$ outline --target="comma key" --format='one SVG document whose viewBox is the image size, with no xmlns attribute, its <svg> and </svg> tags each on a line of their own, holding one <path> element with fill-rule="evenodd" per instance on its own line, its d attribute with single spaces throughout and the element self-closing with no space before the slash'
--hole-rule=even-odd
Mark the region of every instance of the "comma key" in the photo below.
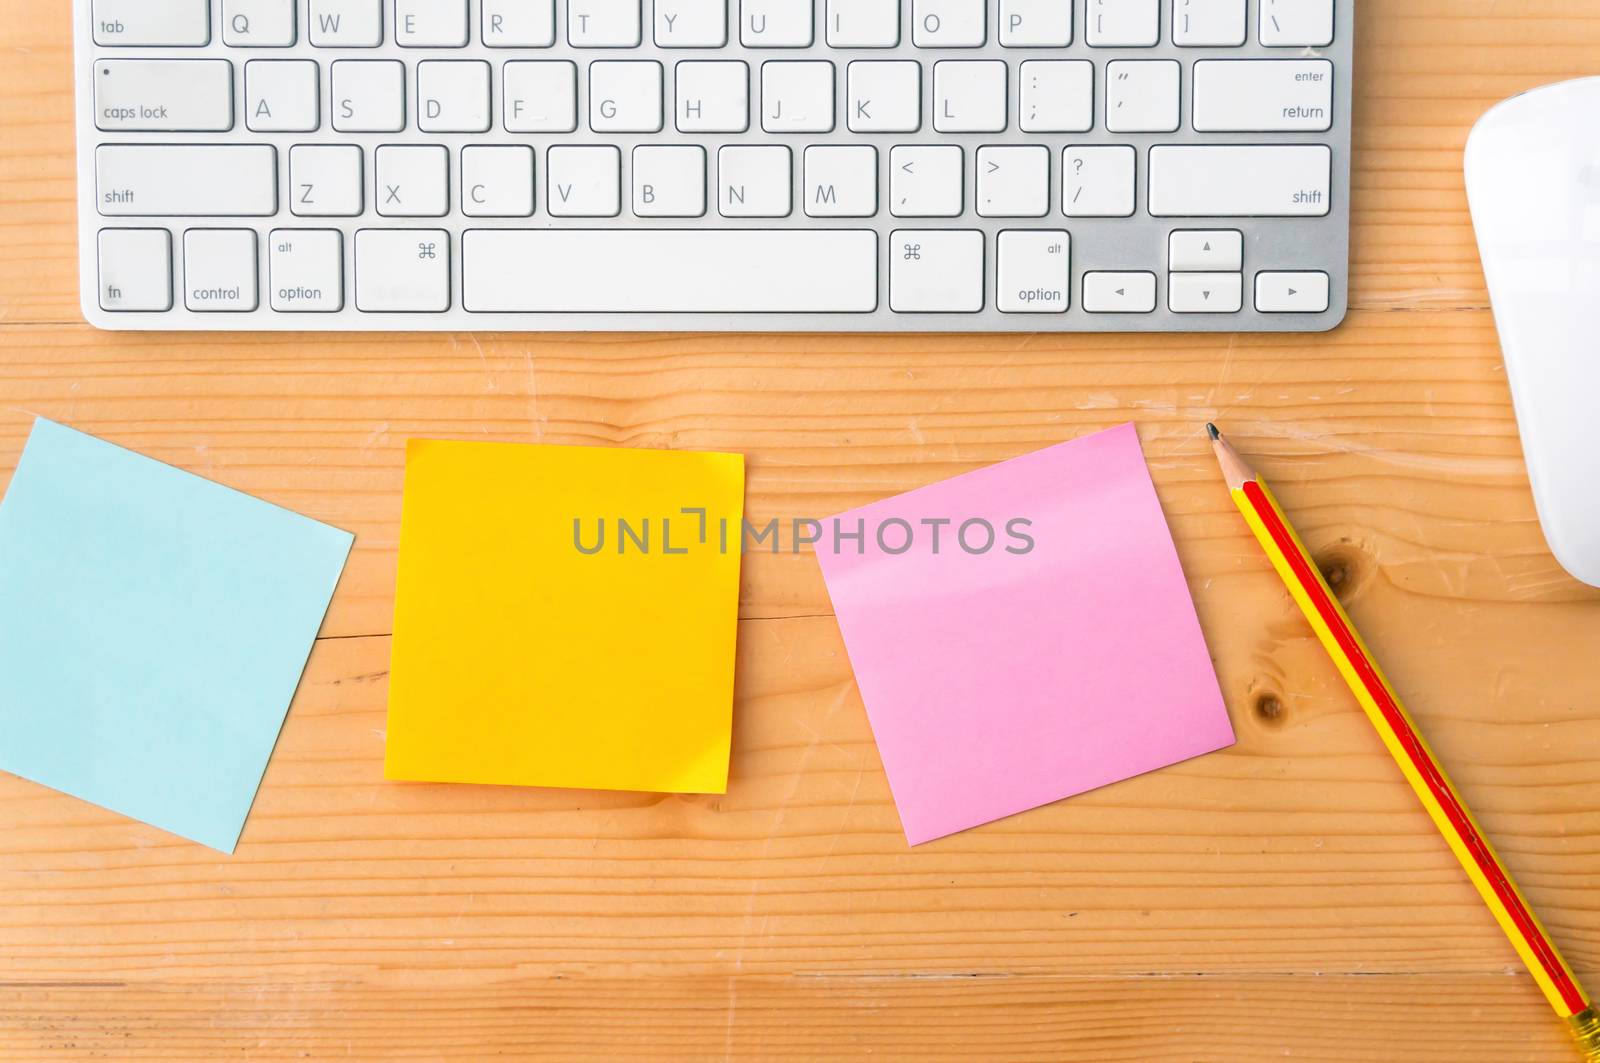
<svg viewBox="0 0 1600 1063">
<path fill-rule="evenodd" d="M 343 234 L 337 230 L 315 229 L 302 230 L 278 229 L 271 232 L 269 238 L 269 268 L 272 310 L 283 312 L 337 312 L 343 308 Z"/>
</svg>

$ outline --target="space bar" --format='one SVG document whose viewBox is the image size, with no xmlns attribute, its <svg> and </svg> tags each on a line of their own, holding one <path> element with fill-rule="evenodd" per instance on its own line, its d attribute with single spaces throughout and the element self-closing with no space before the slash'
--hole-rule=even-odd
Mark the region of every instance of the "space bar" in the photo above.
<svg viewBox="0 0 1600 1063">
<path fill-rule="evenodd" d="M 504 230 L 474 229 L 462 234 L 463 308 L 474 313 L 625 313 L 870 313 L 878 307 L 877 234 L 870 230 L 728 230 L 600 229 Z"/>
</svg>

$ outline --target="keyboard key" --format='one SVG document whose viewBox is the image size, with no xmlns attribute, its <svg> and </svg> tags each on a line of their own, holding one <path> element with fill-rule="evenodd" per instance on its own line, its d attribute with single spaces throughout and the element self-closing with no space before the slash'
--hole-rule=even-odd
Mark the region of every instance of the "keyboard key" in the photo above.
<svg viewBox="0 0 1600 1063">
<path fill-rule="evenodd" d="M 786 217 L 792 212 L 792 165 L 790 148 L 778 145 L 757 146 L 724 146 L 718 152 L 719 212 L 726 217 Z"/>
<path fill-rule="evenodd" d="M 1049 212 L 1050 192 L 1050 151 L 1042 145 L 1024 146 L 993 146 L 979 148 L 977 155 L 977 213 L 984 217 L 1042 217 Z"/>
<path fill-rule="evenodd" d="M 189 229 L 184 236 L 184 300 L 187 309 L 198 312 L 248 312 L 256 310 L 259 304 L 257 277 L 257 236 L 253 229 Z"/>
<path fill-rule="evenodd" d="M 363 149 L 356 145 L 304 144 L 290 148 L 290 212 L 300 216 L 358 216 L 364 209 L 364 184 Z"/>
<path fill-rule="evenodd" d="M 898 313 L 976 313 L 984 308 L 984 233 L 973 230 L 895 230 L 890 237 L 890 308 Z"/>
<path fill-rule="evenodd" d="M 1152 47 L 1160 41 L 1160 0 L 1087 0 L 1085 39 L 1090 47 Z"/>
<path fill-rule="evenodd" d="M 1160 145 L 1150 149 L 1149 214 L 1159 217 L 1291 217 L 1327 215 L 1329 208 L 1332 153 L 1326 145 Z"/>
<path fill-rule="evenodd" d="M 826 37 L 828 45 L 835 48 L 892 48 L 900 43 L 900 0 L 827 0 L 826 21 Z"/>
<path fill-rule="evenodd" d="M 383 41 L 383 0 L 309 0 L 310 42 L 315 47 L 379 47 Z"/>
<path fill-rule="evenodd" d="M 727 0 L 654 0 L 655 17 L 654 41 L 659 48 L 721 48 L 727 44 Z"/>
<path fill-rule="evenodd" d="M 1007 126 L 1007 65 L 1001 61 L 940 61 L 934 65 L 934 128 L 941 132 L 1002 132 Z"/>
<path fill-rule="evenodd" d="M 1224 273 L 1174 273 L 1169 275 L 1169 309 L 1175 313 L 1237 313 L 1242 307 L 1242 277 L 1240 273 L 1228 272 Z"/>
<path fill-rule="evenodd" d="M 1333 42 L 1333 0 L 1261 0 L 1259 38 L 1261 45 L 1269 47 L 1324 47 Z"/>
<path fill-rule="evenodd" d="M 620 214 L 620 153 L 617 147 L 607 145 L 551 146 L 547 156 L 548 211 L 554 217 L 612 217 Z"/>
<path fill-rule="evenodd" d="M 955 48 L 984 46 L 987 39 L 986 10 L 987 0 L 913 0 L 913 43 L 918 48 Z"/>
<path fill-rule="evenodd" d="M 740 19 L 741 43 L 746 47 L 795 48 L 809 48 L 813 42 L 813 0 L 740 0 Z"/>
<path fill-rule="evenodd" d="M 336 230 L 309 230 L 277 229 L 269 234 L 269 274 L 270 306 L 274 311 L 330 313 L 343 309 L 343 271 L 342 234 Z"/>
<path fill-rule="evenodd" d="M 749 71 L 746 63 L 736 61 L 685 61 L 675 64 L 676 97 L 676 127 L 683 132 L 745 132 L 749 127 Z"/>
<path fill-rule="evenodd" d="M 1154 311 L 1156 304 L 1156 274 L 1149 272 L 1098 271 L 1085 273 L 1083 277 L 1083 309 L 1091 313 L 1149 313 Z"/>
<path fill-rule="evenodd" d="M 469 217 L 529 217 L 535 211 L 535 162 L 533 148 L 523 145 L 471 145 L 461 149 L 461 211 Z"/>
<path fill-rule="evenodd" d="M 808 146 L 804 156 L 803 204 L 806 215 L 814 217 L 869 217 L 877 213 L 878 174 L 876 149 L 869 145 Z"/>
<path fill-rule="evenodd" d="M 601 48 L 607 47 L 624 48 L 636 47 L 641 43 L 640 0 L 568 0 L 568 41 L 571 46 Z"/>
<path fill-rule="evenodd" d="M 762 63 L 762 124 L 764 131 L 777 133 L 828 132 L 834 128 L 834 68 L 832 63 L 824 61 L 789 62 L 769 62 Z"/>
<path fill-rule="evenodd" d="M 1065 47 L 1072 41 L 1072 5 L 1061 0 L 1001 0 L 999 14 L 1000 25 L 999 32 L 1001 45 L 1008 47 Z"/>
<path fill-rule="evenodd" d="M 1021 101 L 1018 124 L 1026 132 L 1086 132 L 1093 128 L 1094 120 L 1094 66 L 1091 62 L 1078 60 L 1025 61 L 1020 67 L 1019 78 Z"/>
<path fill-rule="evenodd" d="M 1333 64 L 1325 60 L 1207 60 L 1194 63 L 1193 127 L 1198 132 L 1294 131 L 1319 131 L 1331 128 Z"/>
<path fill-rule="evenodd" d="M 707 161 L 705 149 L 697 145 L 640 145 L 633 150 L 633 213 L 640 217 L 702 217 L 706 212 L 706 175 Z"/>
<path fill-rule="evenodd" d="M 345 61 L 333 62 L 331 69 L 333 109 L 332 122 L 334 129 L 343 132 L 398 132 L 406 127 L 405 65 L 397 61 Z"/>
<path fill-rule="evenodd" d="M 450 286 L 449 234 L 446 230 L 364 229 L 355 234 L 355 300 L 357 309 L 366 312 L 441 313 L 449 309 L 451 301 Z"/>
<path fill-rule="evenodd" d="M 463 305 L 471 312 L 868 313 L 877 308 L 877 235 L 870 230 L 644 229 L 628 230 L 524 229 L 516 230 L 470 230 L 463 236 Z"/>
<path fill-rule="evenodd" d="M 402 47 L 464 47 L 468 40 L 468 19 L 467 0 L 394 0 L 396 17 L 395 42 Z"/>
<path fill-rule="evenodd" d="M 105 311 L 124 311 L 163 312 L 171 309 L 173 304 L 171 277 L 171 235 L 166 229 L 102 229 L 98 237 L 98 254 L 99 306 Z"/>
<path fill-rule="evenodd" d="M 1323 313 L 1329 308 L 1330 279 L 1327 273 L 1319 271 L 1264 271 L 1256 274 L 1255 287 L 1255 307 L 1257 311 L 1267 313 Z"/>
<path fill-rule="evenodd" d="M 484 45 L 493 48 L 552 47 L 555 42 L 555 0 L 482 0 L 480 36 Z"/>
<path fill-rule="evenodd" d="M 317 63 L 310 60 L 251 60 L 245 67 L 245 118 L 248 129 L 263 132 L 314 132 L 320 125 L 320 71 Z"/>
<path fill-rule="evenodd" d="M 1175 45 L 1186 47 L 1240 47 L 1246 42 L 1246 0 L 1175 0 L 1173 14 L 1172 38 Z"/>
<path fill-rule="evenodd" d="M 417 64 L 418 128 L 425 132 L 486 132 L 491 126 L 490 94 L 491 72 L 490 63 L 479 61 L 424 61 Z"/>
<path fill-rule="evenodd" d="M 662 99 L 662 69 L 660 63 L 652 61 L 605 61 L 590 63 L 590 128 L 597 132 L 659 132 L 663 126 Z"/>
<path fill-rule="evenodd" d="M 1168 269 L 1175 272 L 1235 272 L 1242 269 L 1243 236 L 1239 230 L 1180 230 L 1170 233 Z"/>
<path fill-rule="evenodd" d="M 1171 132 L 1178 128 L 1180 121 L 1180 64 L 1175 61 L 1160 60 L 1156 61 L 1115 61 L 1107 64 L 1106 129 L 1111 132 Z"/>
<path fill-rule="evenodd" d="M 94 0 L 92 15 L 94 43 L 104 46 L 202 46 L 210 42 L 210 12 L 208 0 L 166 0 L 157 4 L 147 0 Z"/>
<path fill-rule="evenodd" d="M 100 214 L 108 216 L 269 216 L 277 212 L 276 149 L 269 145 L 162 145 L 122 144 L 100 146 L 96 152 L 96 198 Z"/>
<path fill-rule="evenodd" d="M 962 213 L 964 194 L 964 161 L 962 147 L 951 145 L 929 145 L 925 146 L 895 146 L 891 152 L 891 214 L 900 217 L 955 217 Z"/>
<path fill-rule="evenodd" d="M 544 133 L 575 131 L 577 124 L 576 64 L 568 61 L 511 61 L 503 65 L 504 91 L 503 120 L 506 131 Z"/>
<path fill-rule="evenodd" d="M 1135 201 L 1136 155 L 1132 146 L 1076 146 L 1063 149 L 1063 214 L 1074 217 L 1127 217 L 1133 214 Z"/>
<path fill-rule="evenodd" d="M 232 64 L 225 60 L 103 60 L 95 64 L 94 84 L 96 128 L 109 131 L 225 131 L 233 126 L 233 87 Z"/>
<path fill-rule="evenodd" d="M 289 47 L 297 42 L 296 7 L 295 0 L 223 0 L 222 34 L 224 44 L 231 47 Z"/>
<path fill-rule="evenodd" d="M 1070 235 L 1061 230 L 1007 230 L 998 234 L 997 308 L 1004 313 L 1064 313 L 1070 305 Z"/>
<path fill-rule="evenodd" d="M 375 150 L 377 213 L 387 217 L 440 217 L 449 212 L 449 157 L 447 149 L 440 145 L 384 145 Z"/>
<path fill-rule="evenodd" d="M 921 64 L 911 61 L 854 61 L 847 68 L 848 89 L 846 105 L 847 125 L 852 132 L 915 132 L 921 126 Z"/>
</svg>

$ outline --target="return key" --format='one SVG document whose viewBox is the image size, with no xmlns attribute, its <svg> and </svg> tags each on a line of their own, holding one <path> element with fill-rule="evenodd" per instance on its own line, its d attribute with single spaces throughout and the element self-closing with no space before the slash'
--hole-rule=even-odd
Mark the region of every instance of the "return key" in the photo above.
<svg viewBox="0 0 1600 1063">
<path fill-rule="evenodd" d="M 1333 66 L 1328 60 L 1201 60 L 1193 64 L 1194 92 L 1193 129 L 1203 132 L 1327 131 L 1331 126 Z"/>
</svg>

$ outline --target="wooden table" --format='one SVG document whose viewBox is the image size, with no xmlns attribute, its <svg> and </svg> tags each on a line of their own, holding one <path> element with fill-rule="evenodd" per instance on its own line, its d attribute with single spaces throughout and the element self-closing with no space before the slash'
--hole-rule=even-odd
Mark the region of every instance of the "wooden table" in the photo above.
<svg viewBox="0 0 1600 1063">
<path fill-rule="evenodd" d="M 787 1058 L 1539 1061 L 1568 1059 L 1565 1036 L 1258 553 L 1218 481 L 1199 426 L 1216 417 L 1268 474 L 1478 815 L 1579 972 L 1600 986 L 1600 595 L 1567 578 L 1542 545 L 1461 188 L 1460 153 L 1471 122 L 1497 98 L 1600 68 L 1600 11 L 1591 0 L 1362 0 L 1358 23 L 1352 314 L 1325 337 L 126 335 L 91 331 L 77 315 L 69 5 L 0 0 L 0 485 L 9 478 L 33 415 L 51 417 L 354 531 L 358 542 L 236 855 L 228 858 L 8 775 L 0 777 L 0 1057 L 151 1059 Z M 380 774 L 403 443 L 413 435 L 746 451 L 753 518 L 832 512 L 1129 419 L 1137 420 L 1240 737 L 1234 749 L 908 851 L 820 577 L 812 557 L 753 555 L 744 566 L 732 783 L 725 798 L 390 784 Z"/>
</svg>

